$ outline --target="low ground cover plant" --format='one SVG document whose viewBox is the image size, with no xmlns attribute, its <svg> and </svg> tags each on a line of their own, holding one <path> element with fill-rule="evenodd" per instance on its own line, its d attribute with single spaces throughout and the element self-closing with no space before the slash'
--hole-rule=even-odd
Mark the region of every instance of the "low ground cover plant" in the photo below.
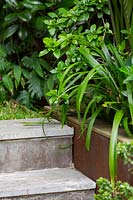
<svg viewBox="0 0 133 200">
<path fill-rule="evenodd" d="M 34 110 L 34 111 L 29 109 L 23 105 L 21 105 L 17 102 L 13 100 L 9 100 L 11 101 L 5 101 L 2 103 L 0 103 L 0 120 L 4 120 L 17 119 L 34 118 L 43 118 L 43 112 L 42 112 L 38 110 Z"/>
<path fill-rule="evenodd" d="M 132 187 L 126 182 L 117 181 L 115 185 L 115 187 L 113 187 L 109 180 L 101 177 L 97 181 L 97 186 L 99 187 L 98 192 L 99 193 L 94 195 L 96 196 L 94 198 L 97 200 L 132 200 L 133 198 L 133 187 Z"/>
</svg>

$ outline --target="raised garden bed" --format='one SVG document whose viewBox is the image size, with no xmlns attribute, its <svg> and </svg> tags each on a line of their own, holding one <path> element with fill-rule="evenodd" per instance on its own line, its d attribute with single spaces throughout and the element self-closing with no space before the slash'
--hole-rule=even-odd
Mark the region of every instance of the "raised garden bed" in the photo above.
<svg viewBox="0 0 133 200">
<path fill-rule="evenodd" d="M 99 120 L 97 120 L 93 128 L 93 131 L 91 139 L 91 148 L 88 152 L 85 146 L 85 136 L 86 132 L 84 135 L 81 135 L 81 132 L 79 123 L 77 119 L 73 117 L 68 117 L 68 125 L 72 127 L 74 127 L 74 131 L 73 148 L 73 161 L 76 168 L 82 172 L 87 176 L 95 180 L 100 177 L 101 177 L 109 178 L 109 163 L 108 165 L 109 156 L 108 158 L 109 152 L 109 141 L 111 130 L 111 125 Z M 128 165 L 124 165 L 122 160 L 120 159 L 119 158 L 118 165 L 118 180 L 125 181 L 129 183 L 131 185 L 133 185 L 133 175 L 129 173 L 130 166 Z M 120 130 L 119 133 L 118 140 L 124 142 L 128 142 L 132 140 L 128 138 L 124 135 L 124 130 Z M 52 116 L 60 121 L 60 115 L 56 113 Z M 49 107 L 45 107 L 45 110 L 47 111 L 51 108 Z"/>
</svg>

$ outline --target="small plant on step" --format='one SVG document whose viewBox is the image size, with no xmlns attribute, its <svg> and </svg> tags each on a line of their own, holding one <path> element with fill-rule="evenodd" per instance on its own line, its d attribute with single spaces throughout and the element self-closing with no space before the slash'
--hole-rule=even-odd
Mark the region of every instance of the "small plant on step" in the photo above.
<svg viewBox="0 0 133 200">
<path fill-rule="evenodd" d="M 98 193 L 94 195 L 96 196 L 94 196 L 95 200 L 133 200 L 133 187 L 131 186 L 126 182 L 117 181 L 115 187 L 113 187 L 113 186 L 109 180 L 101 177 L 97 180 L 98 192 Z"/>
<path fill-rule="evenodd" d="M 98 192 L 99 193 L 95 194 L 95 199 L 98 200 L 133 200 L 133 187 L 128 184 L 127 182 L 117 181 L 113 182 L 113 185 L 108 179 L 101 177 L 97 180 Z M 121 157 L 123 160 L 124 164 L 129 164 L 131 167 L 129 171 L 129 173 L 133 173 L 133 141 L 127 143 L 125 142 L 118 142 L 116 147 L 117 155 Z"/>
<path fill-rule="evenodd" d="M 126 164 L 130 165 L 129 171 L 132 175 L 133 173 L 133 141 L 127 143 L 125 142 L 118 142 L 116 150 L 117 150 L 117 155 L 121 157 L 125 165 L 128 165 Z"/>
</svg>

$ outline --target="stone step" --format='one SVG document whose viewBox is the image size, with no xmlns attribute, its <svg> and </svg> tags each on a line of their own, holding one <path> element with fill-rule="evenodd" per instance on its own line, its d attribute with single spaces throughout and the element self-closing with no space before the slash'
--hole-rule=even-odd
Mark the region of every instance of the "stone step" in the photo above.
<svg viewBox="0 0 133 200">
<path fill-rule="evenodd" d="M 85 176 L 76 170 L 71 168 L 54 168 L 52 169 L 36 170 L 20 172 L 8 173 L 1 173 L 0 176 L 0 199 L 7 200 L 93 200 L 93 196 L 95 187 L 95 182 Z"/>
<path fill-rule="evenodd" d="M 43 132 L 42 125 L 41 126 L 42 119 L 22 119 L 20 120 L 1 120 L 0 123 L 0 172 L 12 172 L 19 171 L 30 170 L 34 169 L 35 170 L 47 168 L 64 167 L 69 167 L 72 162 L 72 143 L 73 129 L 67 126 L 62 129 L 60 122 L 53 120 L 49 122 L 46 121 L 44 126 L 46 137 Z"/>
</svg>

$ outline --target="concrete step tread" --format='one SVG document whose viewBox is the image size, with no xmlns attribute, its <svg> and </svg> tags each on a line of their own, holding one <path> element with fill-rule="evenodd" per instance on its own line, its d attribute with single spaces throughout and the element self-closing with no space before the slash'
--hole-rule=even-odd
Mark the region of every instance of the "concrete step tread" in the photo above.
<svg viewBox="0 0 133 200">
<path fill-rule="evenodd" d="M 41 118 L 28 118 L 30 119 L 4 120 L 0 120 L 0 140 L 12 140 L 23 139 L 34 138 L 38 138 L 45 137 L 41 124 L 36 124 L 36 122 L 41 122 L 44 120 Z M 52 120 L 49 121 L 45 120 L 45 124 L 44 126 L 45 132 L 48 137 L 56 137 L 73 136 L 73 129 L 65 125 L 64 125 L 63 129 L 60 122 L 52 119 Z M 29 122 L 32 123 L 28 125 L 24 124 L 25 122 Z"/>
<path fill-rule="evenodd" d="M 51 169 L 37 170 L 20 172 L 10 173 L 1 173 L 0 176 L 0 198 L 9 197 L 14 197 L 26 195 L 30 195 L 45 194 L 54 193 L 67 192 L 74 191 L 87 190 L 91 190 L 95 188 L 95 182 L 88 178 L 78 171 L 74 169 L 70 168 L 55 168 Z"/>
</svg>

